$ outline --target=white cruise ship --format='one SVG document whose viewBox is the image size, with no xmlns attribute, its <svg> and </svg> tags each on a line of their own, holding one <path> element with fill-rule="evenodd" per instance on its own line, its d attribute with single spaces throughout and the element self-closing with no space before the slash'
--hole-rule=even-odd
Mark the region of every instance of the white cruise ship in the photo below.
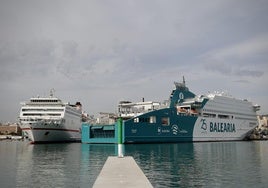
<svg viewBox="0 0 268 188">
<path fill-rule="evenodd" d="M 59 142 L 75 142 L 81 140 L 81 123 L 82 116 L 81 103 L 77 102 L 74 106 L 68 103 L 64 103 L 58 98 L 53 96 L 52 90 L 49 97 L 37 97 L 31 98 L 29 102 L 22 103 L 19 119 L 21 128 L 23 132 L 23 136 L 29 139 L 33 143 Z"/>
</svg>

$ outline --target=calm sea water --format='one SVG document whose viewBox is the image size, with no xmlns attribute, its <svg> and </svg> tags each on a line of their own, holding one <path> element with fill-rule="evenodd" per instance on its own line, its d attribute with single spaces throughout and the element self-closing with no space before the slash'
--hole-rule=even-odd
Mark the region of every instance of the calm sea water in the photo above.
<svg viewBox="0 0 268 188">
<path fill-rule="evenodd" d="M 154 187 L 250 187 L 268 187 L 268 141 L 257 141 L 255 142 L 219 142 L 197 143 L 161 144 L 149 144 L 125 145 L 125 155 L 133 156 L 136 161 Z M 96 179 L 108 156 L 114 156 L 117 152 L 117 145 L 105 145 L 73 143 L 67 144 L 54 144 L 32 145 L 25 141 L 0 141 L 0 188 L 9 187 L 91 187 Z"/>
</svg>

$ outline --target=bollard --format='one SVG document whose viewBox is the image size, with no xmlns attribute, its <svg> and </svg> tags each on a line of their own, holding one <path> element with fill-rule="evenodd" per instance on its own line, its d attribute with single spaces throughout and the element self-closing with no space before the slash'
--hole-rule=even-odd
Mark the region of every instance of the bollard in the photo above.
<svg viewBox="0 0 268 188">
<path fill-rule="evenodd" d="M 123 123 L 121 116 L 118 120 L 117 124 L 118 126 L 118 157 L 124 157 L 123 152 L 123 146 L 122 142 L 123 144 L 122 137 L 122 121 Z"/>
</svg>

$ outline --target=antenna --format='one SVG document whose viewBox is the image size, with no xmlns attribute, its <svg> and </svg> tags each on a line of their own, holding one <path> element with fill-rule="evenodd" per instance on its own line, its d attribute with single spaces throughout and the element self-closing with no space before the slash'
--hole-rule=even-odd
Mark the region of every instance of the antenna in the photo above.
<svg viewBox="0 0 268 188">
<path fill-rule="evenodd" d="M 185 86 L 185 79 L 183 75 L 183 83 Z"/>
<path fill-rule="evenodd" d="M 53 97 L 54 95 L 55 89 L 53 87 L 50 91 L 50 97 Z"/>
</svg>

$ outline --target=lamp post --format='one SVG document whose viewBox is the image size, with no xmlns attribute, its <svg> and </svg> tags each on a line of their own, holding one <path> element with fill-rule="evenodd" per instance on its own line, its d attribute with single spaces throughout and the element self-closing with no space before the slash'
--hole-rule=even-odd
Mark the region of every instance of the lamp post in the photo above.
<svg viewBox="0 0 268 188">
<path fill-rule="evenodd" d="M 121 117 L 118 119 L 117 126 L 118 124 L 118 157 L 122 158 L 123 156 L 124 158 L 123 149 L 123 138 L 122 140 L 123 135 L 122 131 L 123 121 Z"/>
</svg>

